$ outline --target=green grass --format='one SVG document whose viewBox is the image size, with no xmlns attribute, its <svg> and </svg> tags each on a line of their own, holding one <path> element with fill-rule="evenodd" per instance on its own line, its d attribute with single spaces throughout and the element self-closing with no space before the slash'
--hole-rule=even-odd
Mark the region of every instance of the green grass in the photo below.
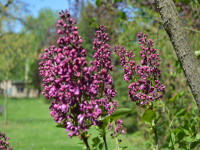
<svg viewBox="0 0 200 150">
<path fill-rule="evenodd" d="M 49 104 L 44 103 L 44 101 L 40 99 L 9 99 L 8 112 L 8 123 L 6 126 L 3 122 L 3 115 L 0 115 L 0 131 L 6 132 L 7 136 L 11 138 L 9 141 L 11 146 L 16 150 L 79 150 L 83 149 L 83 145 L 77 144 L 81 141 L 76 137 L 70 139 L 64 129 L 55 127 L 56 125 L 53 119 L 49 114 Z M 141 144 L 142 141 L 136 137 L 132 137 L 123 135 L 122 138 L 123 142 L 122 146 L 128 146 L 127 150 L 143 150 L 144 148 Z M 115 145 L 115 140 L 108 138 L 108 142 L 109 150 L 113 150 Z M 93 129 L 91 132 L 93 135 L 97 134 L 96 130 Z M 0 99 L 0 105 L 3 105 L 3 99 Z"/>
</svg>

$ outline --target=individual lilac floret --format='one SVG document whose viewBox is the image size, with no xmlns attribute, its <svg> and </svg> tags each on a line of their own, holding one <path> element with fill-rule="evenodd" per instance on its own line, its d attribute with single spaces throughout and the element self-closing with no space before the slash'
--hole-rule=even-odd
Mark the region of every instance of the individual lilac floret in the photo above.
<svg viewBox="0 0 200 150">
<path fill-rule="evenodd" d="M 138 35 L 140 47 L 143 50 L 140 52 L 140 56 L 142 59 L 140 63 L 141 64 L 135 64 L 137 63 L 131 59 L 135 57 L 136 56 L 132 54 L 132 51 L 128 52 L 124 47 L 115 46 L 115 52 L 119 55 L 121 64 L 124 69 L 124 80 L 128 82 L 133 82 L 128 86 L 129 91 L 129 95 L 131 99 L 141 105 L 147 105 L 151 102 L 155 100 L 159 100 L 162 98 L 165 91 L 165 85 L 160 82 L 159 80 L 161 76 L 161 72 L 159 68 L 159 62 L 162 60 L 159 58 L 159 54 L 156 53 L 156 49 L 153 48 L 154 44 L 152 40 L 147 38 L 149 36 L 146 34 L 144 34 L 140 32 Z"/>
<path fill-rule="evenodd" d="M 0 150 L 12 150 L 13 148 L 9 146 L 8 140 L 11 138 L 6 137 L 5 133 L 4 132 L 0 132 Z"/>
<path fill-rule="evenodd" d="M 108 126 L 108 130 L 113 132 L 110 134 L 112 138 L 118 137 L 120 134 L 125 134 L 125 131 L 123 127 L 123 121 L 119 119 L 118 119 L 114 122 L 116 123 L 110 123 Z"/>
<path fill-rule="evenodd" d="M 57 46 L 54 45 L 44 51 L 40 58 L 40 74 L 43 78 L 43 84 L 44 88 L 43 95 L 48 99 L 54 99 L 50 107 L 50 114 L 58 124 L 61 124 L 65 127 L 69 137 L 80 135 L 84 135 L 83 133 L 87 132 L 90 126 L 95 125 L 101 124 L 101 119 L 109 115 L 114 111 L 117 105 L 115 101 L 114 103 L 112 100 L 116 93 L 113 87 L 112 77 L 107 73 L 113 68 L 110 64 L 110 54 L 103 56 L 105 55 L 94 56 L 95 60 L 89 68 L 88 64 L 85 58 L 86 54 L 85 49 L 81 45 L 83 41 L 81 37 L 78 33 L 78 27 L 75 26 L 76 22 L 74 20 L 70 15 L 68 11 L 62 11 L 60 14 L 61 19 L 57 21 L 57 25 L 58 29 L 57 33 L 60 35 L 57 41 Z M 97 37 L 96 41 L 100 41 L 99 38 L 100 36 L 102 43 L 97 46 L 94 41 L 94 46 L 97 51 L 109 52 L 109 45 L 104 43 L 108 40 L 107 34 L 102 32 L 105 28 L 101 27 L 100 28 L 96 35 Z M 99 61 L 104 61 L 104 66 L 98 66 Z"/>
</svg>

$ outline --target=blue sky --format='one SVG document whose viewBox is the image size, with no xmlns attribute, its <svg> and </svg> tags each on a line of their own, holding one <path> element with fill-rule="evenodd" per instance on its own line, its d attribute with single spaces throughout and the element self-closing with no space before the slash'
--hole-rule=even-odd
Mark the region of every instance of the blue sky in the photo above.
<svg viewBox="0 0 200 150">
<path fill-rule="evenodd" d="M 70 1 L 72 4 L 74 0 L 23 0 L 21 1 L 25 3 L 26 5 L 27 3 L 27 8 L 29 11 L 29 15 L 34 15 L 32 16 L 37 17 L 39 12 L 42 8 L 51 8 L 53 11 L 58 12 L 61 10 L 67 10 L 65 9 L 69 10 L 71 8 L 70 5 Z M 15 32 L 19 32 L 22 28 L 22 27 L 21 23 L 17 22 L 19 23 L 16 23 L 14 28 L 13 28 Z"/>
<path fill-rule="evenodd" d="M 31 14 L 35 17 L 37 17 L 39 10 L 43 8 L 51 8 L 53 10 L 58 11 L 62 10 L 69 9 L 69 4 L 70 0 L 23 0 L 24 2 L 28 4 L 28 9 L 29 9 Z M 73 0 L 71 0 L 72 3 Z"/>
</svg>

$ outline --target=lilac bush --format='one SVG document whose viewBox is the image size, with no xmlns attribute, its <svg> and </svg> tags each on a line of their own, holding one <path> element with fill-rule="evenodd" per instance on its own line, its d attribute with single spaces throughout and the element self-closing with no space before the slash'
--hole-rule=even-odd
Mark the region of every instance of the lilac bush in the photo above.
<svg viewBox="0 0 200 150">
<path fill-rule="evenodd" d="M 93 49 L 95 50 L 94 59 L 89 65 L 86 59 L 86 50 L 80 45 L 84 42 L 78 32 L 78 28 L 74 19 L 70 15 L 68 11 L 63 11 L 59 13 L 61 19 L 57 21 L 58 33 L 59 37 L 56 44 L 44 50 L 46 51 L 41 56 L 39 66 L 40 74 L 43 78 L 43 83 L 44 91 L 41 93 L 48 99 L 54 99 L 50 107 L 50 113 L 56 122 L 66 128 L 69 137 L 77 136 L 79 135 L 83 138 L 85 138 L 88 130 L 92 125 L 101 125 L 103 118 L 112 114 L 117 106 L 117 102 L 112 101 L 116 93 L 113 87 L 112 76 L 108 73 L 113 70 L 113 66 L 111 65 L 109 45 L 106 43 L 109 39 L 104 27 L 101 25 L 96 33 L 96 38 L 93 43 L 94 45 Z"/>
<path fill-rule="evenodd" d="M 117 138 L 120 134 L 124 134 L 123 121 L 118 118 L 134 111 L 131 109 L 116 110 L 118 103 L 113 100 L 117 92 L 115 91 L 112 77 L 110 74 L 113 70 L 113 66 L 111 63 L 111 53 L 108 35 L 104 26 L 100 26 L 96 32 L 94 41 L 93 42 L 93 48 L 94 52 L 93 61 L 89 62 L 86 61 L 86 51 L 82 46 L 83 41 L 78 32 L 78 27 L 76 26 L 76 22 L 71 16 L 68 11 L 60 11 L 60 20 L 57 21 L 57 31 L 58 37 L 57 44 L 45 49 L 44 53 L 40 57 L 39 70 L 42 77 L 42 85 L 44 89 L 42 93 L 46 98 L 52 100 L 50 108 L 50 114 L 59 126 L 65 128 L 70 138 L 74 136 L 79 136 L 84 143 L 88 150 L 90 150 L 88 139 L 89 136 L 88 131 L 90 127 L 95 126 L 98 128 L 99 134 L 103 139 L 106 150 L 108 149 L 106 141 L 106 133 L 112 130 L 111 137 L 116 138 L 116 149 L 120 150 L 119 143 L 122 141 Z M 139 65 L 132 60 L 135 56 L 132 51 L 128 52 L 124 47 L 115 46 L 115 51 L 120 58 L 121 64 L 124 68 L 124 81 L 131 82 L 129 86 L 129 95 L 132 101 L 136 101 L 140 105 L 147 105 L 156 100 L 160 100 L 162 98 L 165 88 L 164 84 L 159 81 L 161 74 L 159 67 L 160 58 L 153 46 L 153 41 L 147 38 L 148 34 L 139 33 L 138 35 L 140 47 L 142 50 L 140 54 L 142 59 Z M 97 145 L 99 143 L 94 143 L 93 146 Z"/>
<path fill-rule="evenodd" d="M 159 68 L 159 62 L 162 60 L 159 58 L 159 54 L 156 53 L 156 49 L 153 48 L 154 44 L 152 40 L 148 39 L 148 35 L 140 32 L 139 34 L 138 32 L 138 37 L 141 50 L 140 55 L 142 59 L 140 63 L 138 64 L 133 60 L 131 59 L 135 58 L 135 55 L 133 55 L 133 51 L 128 51 L 123 47 L 115 46 L 115 51 L 120 58 L 120 60 L 121 64 L 124 69 L 124 80 L 128 82 L 131 82 L 129 86 L 128 87 L 129 91 L 129 95 L 132 101 L 136 101 L 138 105 L 147 105 L 156 100 L 160 100 L 162 98 L 165 91 L 165 85 L 161 83 L 160 79 L 161 75 L 161 72 Z"/>
<path fill-rule="evenodd" d="M 9 145 L 8 140 L 11 139 L 5 136 L 7 135 L 3 132 L 0 132 L 0 150 L 12 150 L 13 148 Z"/>
</svg>

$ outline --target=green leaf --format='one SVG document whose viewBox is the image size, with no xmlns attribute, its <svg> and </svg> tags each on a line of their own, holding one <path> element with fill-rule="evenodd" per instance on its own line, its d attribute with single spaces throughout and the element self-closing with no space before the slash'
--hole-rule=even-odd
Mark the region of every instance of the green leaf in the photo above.
<svg viewBox="0 0 200 150">
<path fill-rule="evenodd" d="M 128 148 L 128 146 L 124 146 L 119 148 L 121 149 L 119 150 L 124 150 Z"/>
<path fill-rule="evenodd" d="M 200 56 L 200 50 L 196 50 L 198 51 L 195 51 L 195 54 L 197 57 Z"/>
<path fill-rule="evenodd" d="M 178 128 L 186 134 L 186 135 L 190 135 L 190 131 L 185 127 L 180 127 Z"/>
<path fill-rule="evenodd" d="M 170 134 L 170 145 L 169 143 L 170 147 L 174 145 L 175 143 L 175 135 L 172 131 Z"/>
<path fill-rule="evenodd" d="M 196 139 L 200 140 L 200 134 L 199 132 L 196 136 Z"/>
<path fill-rule="evenodd" d="M 115 4 L 117 2 L 122 2 L 124 0 L 114 0 Z"/>
<path fill-rule="evenodd" d="M 102 150 L 103 146 L 103 143 L 100 143 L 99 145 L 99 149 Z"/>
<path fill-rule="evenodd" d="M 94 16 L 91 20 L 94 22 L 97 20 Z"/>
<path fill-rule="evenodd" d="M 100 127 L 98 128 L 105 129 L 110 122 L 110 116 L 107 117 L 102 120 L 102 125 L 98 126 Z"/>
<path fill-rule="evenodd" d="M 199 140 L 192 142 L 190 146 L 190 149 L 194 149 L 196 146 L 200 145 L 200 140 Z"/>
<path fill-rule="evenodd" d="M 96 5 L 99 7 L 101 3 L 101 0 L 96 0 Z"/>
<path fill-rule="evenodd" d="M 110 116 L 110 120 L 111 122 L 117 120 L 117 119 L 125 116 L 133 112 L 135 110 L 127 108 L 126 108 L 122 108 L 117 110 Z"/>
<path fill-rule="evenodd" d="M 83 145 L 84 145 L 84 142 L 78 142 L 78 144 Z"/>
<path fill-rule="evenodd" d="M 178 96 L 178 94 L 168 100 L 171 102 L 174 102 L 175 100 Z"/>
<path fill-rule="evenodd" d="M 185 93 L 186 92 L 183 91 L 179 92 L 179 98 L 181 98 Z"/>
<path fill-rule="evenodd" d="M 171 148 L 173 145 L 172 141 L 170 140 L 168 143 L 168 147 Z M 169 139 L 171 139 L 170 137 Z"/>
<path fill-rule="evenodd" d="M 57 124 L 56 127 L 59 128 L 65 128 L 65 125 L 63 124 Z"/>
<path fill-rule="evenodd" d="M 127 16 L 126 18 L 126 13 L 122 11 L 120 13 L 119 11 L 120 17 L 122 20 L 126 20 Z"/>
<path fill-rule="evenodd" d="M 182 139 L 188 143 L 190 143 L 194 141 L 194 139 L 189 136 L 185 137 L 184 139 Z"/>
<path fill-rule="evenodd" d="M 184 109 L 179 110 L 176 114 L 175 116 L 180 117 L 185 116 L 187 112 L 187 111 L 184 107 Z"/>
<path fill-rule="evenodd" d="M 99 137 L 96 137 L 92 139 L 93 144 L 92 142 L 92 144 L 93 148 L 97 146 L 100 142 L 100 141 Z"/>
<path fill-rule="evenodd" d="M 142 117 L 142 120 L 151 124 L 154 119 L 156 118 L 156 114 L 153 110 L 149 109 L 150 110 L 146 110 Z"/>
<path fill-rule="evenodd" d="M 170 102 L 174 102 L 176 99 L 180 99 L 184 94 L 184 91 L 181 91 L 179 92 L 173 97 L 169 99 Z"/>
<path fill-rule="evenodd" d="M 195 133 L 195 136 L 197 132 L 196 127 L 196 125 L 197 123 L 195 119 L 191 119 L 189 122 L 189 126 L 190 130 L 194 136 Z"/>
<path fill-rule="evenodd" d="M 178 142 L 182 140 L 186 135 L 184 131 L 180 131 L 182 132 L 178 132 L 177 136 L 176 136 L 178 140 Z"/>
<path fill-rule="evenodd" d="M 154 120 L 155 124 L 157 124 L 161 118 L 161 116 L 159 116 Z M 162 123 L 162 124 L 163 125 L 165 122 Z"/>
<path fill-rule="evenodd" d="M 179 145 L 179 149 L 182 150 L 188 150 L 188 143 L 184 142 L 180 142 Z"/>
<path fill-rule="evenodd" d="M 156 130 L 161 131 L 163 130 L 164 126 L 166 123 L 167 122 L 163 122 L 158 124 L 156 123 L 154 124 L 157 124 L 156 129 Z"/>
</svg>

